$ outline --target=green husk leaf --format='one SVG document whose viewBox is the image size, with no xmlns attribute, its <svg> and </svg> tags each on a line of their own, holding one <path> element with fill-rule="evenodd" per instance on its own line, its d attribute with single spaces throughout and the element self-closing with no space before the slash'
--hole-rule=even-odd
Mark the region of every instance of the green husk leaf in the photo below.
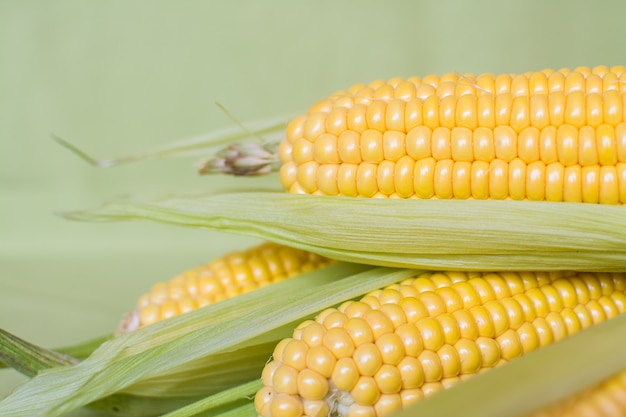
<svg viewBox="0 0 626 417">
<path fill-rule="evenodd" d="M 211 132 L 194 137 L 175 140 L 149 150 L 141 151 L 109 159 L 100 159 L 92 156 L 69 141 L 56 135 L 51 135 L 55 141 L 91 165 L 101 168 L 106 168 L 148 159 L 162 159 L 166 158 L 200 156 L 206 157 L 211 156 L 214 151 L 225 145 L 243 141 L 258 140 L 262 135 L 264 139 L 280 139 L 291 116 L 283 116 L 246 123 L 245 129 L 240 126 L 237 126 Z"/>
<path fill-rule="evenodd" d="M 461 416 L 466 417 L 521 417 L 596 385 L 626 368 L 626 315 L 622 314 L 605 322 L 590 327 L 559 342 L 539 349 L 521 358 L 513 360 L 505 365 L 474 377 L 469 380 L 417 403 L 394 415 L 396 417 L 428 416 L 433 417 Z"/>
<path fill-rule="evenodd" d="M 52 349 L 55 351 L 78 359 L 84 359 L 90 355 L 96 349 L 103 343 L 113 338 L 113 334 L 109 334 L 89 340 L 79 344 L 75 345 Z"/>
<path fill-rule="evenodd" d="M 253 236 L 307 250 L 340 260 L 396 267 L 409 267 L 436 270 L 552 270 L 570 269 L 581 271 L 626 271 L 626 206 L 519 201 L 365 199 L 265 192 L 223 194 L 189 198 L 180 197 L 153 202 L 113 202 L 96 209 L 64 213 L 65 218 L 92 221 L 112 221 L 142 219 L 172 224 L 211 229 Z"/>
<path fill-rule="evenodd" d="M 189 417 L 198 415 L 200 413 L 208 411 L 224 405 L 244 399 L 249 399 L 253 398 L 255 394 L 263 385 L 258 377 L 257 379 L 210 396 L 164 415 L 163 417 Z M 247 415 L 253 415 L 254 409 L 252 413 Z"/>
<path fill-rule="evenodd" d="M 210 417 L 208 416 L 223 417 L 254 417 L 257 415 L 252 403 L 248 403 L 228 410 L 223 412 L 219 412 L 216 414 L 210 413 L 212 414 L 204 414 L 198 415 L 198 417 L 203 416 Z"/>
<path fill-rule="evenodd" d="M 24 340 L 0 328 L 0 358 L 6 359 L 7 367 L 11 367 L 27 376 L 32 377 L 42 370 L 79 363 L 79 357 L 84 358 L 110 337 L 103 337 L 91 340 L 82 344 L 62 349 L 67 353 L 45 349 Z M 147 413 L 158 414 L 166 407 L 177 408 L 188 403 L 188 396 L 168 398 L 166 406 L 162 400 L 154 397 L 138 396 L 127 394 L 116 394 L 88 405 L 92 409 L 118 415 L 118 410 L 122 411 L 124 416 L 141 416 Z M 75 353 L 78 357 L 70 356 L 68 352 Z"/>
<path fill-rule="evenodd" d="M 71 357 L 75 359 L 83 359 L 87 357 L 98 347 L 103 343 L 113 337 L 112 335 L 106 335 L 83 342 L 76 345 L 57 348 L 52 349 L 53 354 L 59 354 Z M 0 368 L 15 367 L 3 362 L 0 355 Z M 41 347 L 37 347 L 40 349 L 51 351 Z M 1 328 L 0 332 L 5 332 Z M 25 341 L 24 341 L 26 343 L 30 343 Z"/>
<path fill-rule="evenodd" d="M 77 363 L 77 359 L 71 357 L 60 353 L 43 348 L 28 342 L 14 335 L 3 329 L 0 329 L 0 359 L 9 366 L 27 376 L 31 377 L 37 374 L 41 370 L 59 366 L 71 365 Z"/>
<path fill-rule="evenodd" d="M 161 415 L 165 412 L 177 409 L 186 406 L 194 398 L 190 396 L 161 398 L 150 396 L 145 396 L 122 393 L 117 393 L 87 404 L 88 408 L 97 412 L 113 416 L 124 417 L 136 417 L 157 416 Z M 33 414 L 49 416 L 45 412 L 42 414 Z"/>
<path fill-rule="evenodd" d="M 52 349 L 51 351 L 57 354 L 68 356 L 70 356 L 75 359 L 84 359 L 90 355 L 102 344 L 113 337 L 113 334 L 94 338 L 78 344 L 77 345 L 67 346 Z M 15 368 L 15 367 L 7 364 L 0 360 L 0 368 Z M 50 350 L 40 347 L 37 348 L 42 349 L 49 351 L 50 353 Z M 20 339 L 26 343 L 30 343 L 22 339 Z M 0 332 L 5 332 L 1 328 Z"/>
<path fill-rule="evenodd" d="M 112 395 L 116 393 L 127 394 L 126 390 L 132 390 L 134 395 L 138 395 L 133 386 L 172 372 L 195 361 L 210 360 L 211 356 L 253 345 L 255 341 L 263 340 L 265 334 L 290 323 L 295 324 L 323 309 L 416 274 L 416 270 L 401 270 L 386 268 L 373 268 L 362 265 L 339 263 L 181 315 L 118 337 L 102 345 L 88 358 L 76 365 L 46 370 L 18 388 L 0 403 L 0 415 L 21 416 L 57 416 L 93 402 L 108 397 L 118 410 L 107 410 L 116 415 L 126 415 Z M 241 383 L 251 379 L 243 374 Z M 196 374 L 203 371 L 196 369 L 189 371 Z M 165 397 L 163 405 L 168 405 Z M 191 396 L 188 402 L 195 400 Z"/>
</svg>

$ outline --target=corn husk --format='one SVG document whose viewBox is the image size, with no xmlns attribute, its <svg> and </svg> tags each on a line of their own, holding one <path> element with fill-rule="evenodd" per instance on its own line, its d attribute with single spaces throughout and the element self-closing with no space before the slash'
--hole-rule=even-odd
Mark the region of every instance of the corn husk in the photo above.
<svg viewBox="0 0 626 417">
<path fill-rule="evenodd" d="M 255 380 L 227 390 L 180 408 L 165 415 L 162 417 L 190 417 L 209 410 L 213 411 L 212 414 L 216 414 L 216 409 L 234 403 L 241 402 L 241 399 L 249 399 L 240 406 L 230 407 L 224 412 L 244 416 L 251 416 L 256 413 L 253 404 L 250 400 L 254 395 L 263 385 L 258 377 Z"/>
<path fill-rule="evenodd" d="M 86 358 L 98 347 L 103 343 L 113 337 L 112 335 L 105 335 L 76 345 L 57 348 L 47 352 L 34 352 L 35 355 L 42 354 L 42 369 L 44 369 L 46 364 L 51 365 L 47 367 L 55 366 L 59 364 L 58 357 L 62 363 L 68 357 L 79 360 Z M 22 372 L 16 364 L 12 363 L 11 365 L 4 363 L 3 359 L 2 351 L 0 351 L 0 369 L 10 367 Z M 28 367 L 23 374 L 28 375 L 36 370 L 29 361 Z M 0 328 L 0 340 L 4 334 L 9 334 Z M 2 345 L 5 350 L 7 349 L 7 341 Z M 22 346 L 20 353 L 22 353 L 26 346 Z M 27 343 L 32 349 L 35 345 Z M 25 354 L 32 356 L 32 352 Z"/>
<path fill-rule="evenodd" d="M 46 370 L 19 388 L 0 403 L 0 416 L 57 416 L 94 402 L 97 409 L 117 415 L 134 416 L 156 415 L 181 406 L 181 397 L 168 398 L 164 393 L 165 388 L 188 394 L 186 403 L 198 399 L 197 375 L 203 374 L 208 384 L 222 391 L 229 386 L 217 386 L 226 372 L 231 372 L 231 363 L 219 365 L 220 355 L 227 353 L 241 360 L 250 352 L 246 347 L 258 346 L 273 338 L 274 342 L 288 335 L 296 324 L 325 308 L 415 274 L 414 270 L 400 270 L 388 268 L 372 268 L 361 265 L 340 263 L 175 317 L 118 337 L 101 345 L 91 356 L 79 364 Z M 232 373 L 242 383 L 258 378 L 260 369 L 250 369 Z M 199 368 L 189 365 L 212 362 L 216 367 Z M 257 365 L 261 368 L 269 358 L 269 353 Z M 139 403 L 132 401 L 141 397 L 144 401 Z M 213 393 L 208 389 L 201 397 Z"/>
<path fill-rule="evenodd" d="M 63 213 L 69 219 L 93 221 L 112 221 L 140 219 L 178 225 L 218 230 L 257 237 L 303 249 L 340 260 L 386 266 L 435 270 L 552 270 L 569 269 L 581 271 L 626 271 L 626 206 L 519 201 L 361 199 L 357 198 L 300 195 L 272 192 L 242 192 L 209 195 L 204 197 L 172 198 L 154 202 L 118 201 L 95 209 Z"/>
</svg>

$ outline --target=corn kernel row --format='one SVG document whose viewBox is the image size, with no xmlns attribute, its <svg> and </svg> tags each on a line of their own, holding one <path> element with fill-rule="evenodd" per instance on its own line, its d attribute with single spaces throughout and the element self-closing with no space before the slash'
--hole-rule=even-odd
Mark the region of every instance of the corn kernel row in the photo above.
<svg viewBox="0 0 626 417">
<path fill-rule="evenodd" d="M 141 296 L 137 303 L 137 309 L 129 314 L 122 323 L 120 331 L 126 332 L 220 301 L 323 266 L 334 261 L 309 252 L 280 245 L 275 243 L 267 242 L 241 252 L 232 252 L 205 265 L 186 271 L 170 280 L 154 285 L 150 292 Z"/>
<path fill-rule="evenodd" d="M 510 126 L 499 126 L 494 129 L 480 128 L 472 130 L 460 127 L 451 128 L 439 127 L 433 130 L 425 126 L 417 126 L 406 134 L 398 131 L 387 131 L 383 133 L 370 129 L 363 131 L 360 135 L 347 129 L 338 136 L 327 133 L 321 135 L 313 142 L 300 138 L 292 144 L 284 142 L 279 151 L 291 155 L 291 163 L 297 165 L 312 161 L 322 164 L 352 163 L 357 164 L 362 162 L 379 163 L 386 161 L 396 162 L 406 155 L 415 160 L 432 157 L 436 160 L 451 159 L 458 161 L 482 161 L 489 162 L 495 159 L 500 159 L 506 162 L 519 158 L 528 163 L 539 161 L 546 163 L 559 162 L 566 166 L 579 164 L 583 166 L 599 165 L 614 165 L 618 162 L 626 162 L 626 123 L 621 123 L 614 128 L 606 124 L 595 128 L 588 126 L 578 129 L 571 125 L 562 125 L 558 128 L 550 126 L 540 130 L 532 127 L 524 129 L 518 136 Z"/>
<path fill-rule="evenodd" d="M 393 78 L 387 81 L 377 80 L 367 84 L 357 84 L 344 91 L 339 91 L 310 107 L 309 113 L 327 112 L 334 107 L 351 107 L 357 104 L 368 104 L 375 100 L 390 101 L 396 99 L 407 101 L 417 98 L 424 100 L 430 97 L 444 98 L 450 96 L 477 95 L 475 96 L 509 94 L 513 97 L 523 96 L 544 95 L 555 93 L 567 94 L 578 91 L 587 94 L 602 94 L 608 91 L 626 92 L 626 68 L 622 66 L 598 66 L 593 68 L 579 67 L 572 70 L 565 68 L 555 71 L 548 69 L 520 74 L 499 74 L 485 73 L 480 75 L 451 73 L 441 75 L 432 74 L 422 78 L 414 76 L 406 79 L 399 77 Z"/>
<path fill-rule="evenodd" d="M 297 327 L 292 337 L 280 342 L 262 375 L 264 386 L 254 399 L 257 410 L 262 417 L 337 416 L 382 416 L 469 377 L 561 339 L 582 329 L 622 313 L 626 310 L 626 274 L 560 273 L 469 273 L 454 272 L 423 274 L 367 295 L 359 301 L 348 301 L 336 309 L 328 309 Z"/>
<path fill-rule="evenodd" d="M 501 160 L 495 160 L 490 163 L 482 161 L 468 162 L 456 162 L 450 159 L 437 161 L 431 157 L 415 162 L 407 156 L 396 162 L 383 161 L 379 164 L 368 163 L 356 164 L 319 164 L 313 161 L 301 165 L 294 174 L 297 181 L 289 188 L 290 192 L 316 194 L 383 198 L 388 197 L 402 198 L 477 199 L 493 199 L 536 200 L 615 204 L 626 204 L 626 162 L 613 166 L 603 166 L 597 165 L 582 167 L 578 165 L 567 167 L 558 162 L 547 165 L 539 160 L 529 164 L 517 158 L 508 163 Z"/>
<path fill-rule="evenodd" d="M 517 133 L 530 126 L 540 129 L 549 126 L 558 127 L 563 124 L 569 124 L 578 128 L 585 126 L 597 127 L 602 124 L 616 125 L 626 120 L 625 92 L 610 90 L 603 94 L 585 94 L 579 91 L 566 95 L 562 93 L 542 94 L 514 97 L 510 94 L 477 96 L 473 95 L 439 97 L 433 96 L 423 99 L 416 98 L 408 101 L 396 99 L 390 101 L 376 100 L 366 104 L 360 103 L 347 107 L 334 107 L 325 112 L 320 111 L 295 118 L 287 131 L 287 139 L 291 141 L 301 137 L 313 142 L 321 133 L 341 134 L 345 129 L 360 133 L 368 129 L 384 132 L 389 130 L 407 132 L 417 126 L 425 126 L 431 129 L 439 127 L 464 127 L 470 129 L 480 127 L 493 128 L 499 126 L 509 126 Z"/>
</svg>

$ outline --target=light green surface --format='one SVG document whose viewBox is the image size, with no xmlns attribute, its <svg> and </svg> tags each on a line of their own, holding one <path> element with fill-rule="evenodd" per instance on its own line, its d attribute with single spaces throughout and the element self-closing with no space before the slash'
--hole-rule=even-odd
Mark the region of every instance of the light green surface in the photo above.
<svg viewBox="0 0 626 417">
<path fill-rule="evenodd" d="M 251 239 L 147 223 L 92 224 L 69 222 L 53 215 L 55 211 L 87 207 L 124 194 L 188 192 L 243 183 L 236 179 L 196 177 L 191 160 L 150 161 L 108 170 L 93 169 L 50 140 L 50 132 L 67 138 L 95 155 L 108 157 L 151 147 L 174 139 L 232 125 L 213 103 L 218 100 L 243 121 L 301 111 L 330 92 L 373 79 L 447 72 L 519 72 L 550 67 L 624 63 L 626 2 L 620 1 L 350 1 L 108 1 L 40 1 L 0 0 L 0 327 L 45 346 L 69 345 L 111 331 L 139 294 L 155 282 L 231 249 L 247 246 Z M 0 397 L 4 396 L 20 379 L 10 372 L 0 370 Z"/>
</svg>

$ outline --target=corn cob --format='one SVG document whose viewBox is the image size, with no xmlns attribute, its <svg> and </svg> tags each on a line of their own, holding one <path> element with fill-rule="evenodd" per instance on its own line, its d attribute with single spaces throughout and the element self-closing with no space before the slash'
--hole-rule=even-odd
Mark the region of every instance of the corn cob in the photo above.
<svg viewBox="0 0 626 417">
<path fill-rule="evenodd" d="M 255 408 L 262 417 L 331 416 L 382 416 L 477 374 L 521 356 L 526 353 L 559 340 L 582 329 L 620 314 L 626 310 L 626 274 L 580 273 L 477 273 L 447 272 L 423 274 L 364 296 L 360 301 L 349 301 L 334 309 L 328 309 L 297 327 L 292 338 L 283 339 L 275 348 L 272 361 L 267 364 L 262 373 L 263 388 L 255 396 Z"/>
<path fill-rule="evenodd" d="M 266 242 L 242 252 L 235 252 L 214 260 L 206 265 L 186 271 L 167 282 L 156 283 L 150 292 L 139 297 L 136 309 L 125 317 L 120 326 L 119 333 L 125 333 L 168 318 L 214 303 L 323 266 L 334 261 L 312 253 L 269 242 Z"/>
<path fill-rule="evenodd" d="M 279 145 L 280 178 L 284 188 L 293 193 L 370 197 L 540 200 L 616 204 L 626 204 L 626 68 L 598 66 L 592 69 L 585 67 L 514 74 L 461 75 L 452 73 L 439 76 L 400 78 L 355 85 L 313 105 L 306 114 L 292 119 L 286 130 L 286 139 Z"/>
</svg>

